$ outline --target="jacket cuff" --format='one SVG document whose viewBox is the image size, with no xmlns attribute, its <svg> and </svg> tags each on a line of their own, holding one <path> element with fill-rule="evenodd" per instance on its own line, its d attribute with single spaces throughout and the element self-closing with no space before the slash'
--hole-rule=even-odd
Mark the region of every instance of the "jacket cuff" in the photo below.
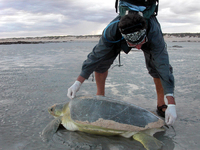
<svg viewBox="0 0 200 150">
<path fill-rule="evenodd" d="M 90 75 L 91 74 L 87 74 L 82 71 L 80 74 L 80 76 L 81 76 L 86 79 L 88 79 Z"/>
<path fill-rule="evenodd" d="M 170 96 L 174 97 L 174 94 L 173 93 L 169 93 L 164 96 Z"/>
</svg>

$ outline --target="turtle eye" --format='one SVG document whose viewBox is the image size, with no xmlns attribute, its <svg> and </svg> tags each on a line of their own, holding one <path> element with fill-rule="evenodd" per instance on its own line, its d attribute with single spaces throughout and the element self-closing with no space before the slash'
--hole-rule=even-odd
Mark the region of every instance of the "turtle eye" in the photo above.
<svg viewBox="0 0 200 150">
<path fill-rule="evenodd" d="M 53 108 L 51 108 L 50 110 L 52 113 L 53 109 Z"/>
</svg>

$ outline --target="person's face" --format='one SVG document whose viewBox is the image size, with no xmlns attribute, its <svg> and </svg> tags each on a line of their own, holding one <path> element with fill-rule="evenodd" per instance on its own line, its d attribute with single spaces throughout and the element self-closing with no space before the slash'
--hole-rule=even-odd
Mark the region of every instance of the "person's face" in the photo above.
<svg viewBox="0 0 200 150">
<path fill-rule="evenodd" d="M 128 41 L 126 41 L 129 47 L 134 47 L 138 49 L 141 49 L 142 45 L 147 42 L 147 38 L 146 37 L 143 41 L 138 44 L 134 44 Z"/>
</svg>

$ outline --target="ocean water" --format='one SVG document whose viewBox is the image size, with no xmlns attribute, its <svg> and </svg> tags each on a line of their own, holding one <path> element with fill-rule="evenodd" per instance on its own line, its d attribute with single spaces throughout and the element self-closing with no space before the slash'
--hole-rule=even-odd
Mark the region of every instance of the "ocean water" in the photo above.
<svg viewBox="0 0 200 150">
<path fill-rule="evenodd" d="M 109 149 L 113 150 L 144 149 L 140 143 L 131 139 L 127 139 L 120 137 L 107 137 L 67 131 L 61 127 L 55 135 L 50 143 L 43 142 L 40 135 L 44 127 L 54 118 L 47 113 L 47 108 L 55 103 L 63 103 L 69 101 L 67 97 L 67 90 L 75 81 L 81 70 L 82 62 L 86 59 L 88 54 L 97 42 L 67 42 L 65 43 L 30 44 L 0 45 L 0 52 L 1 56 L 0 61 L 0 150 L 12 150 L 67 149 Z M 175 94 L 177 105 L 177 111 L 178 117 L 174 126 L 175 132 L 171 127 L 163 133 L 156 134 L 155 137 L 164 143 L 163 150 L 198 150 L 200 146 L 199 139 L 200 141 L 200 91 L 199 93 L 200 85 L 200 42 L 168 42 L 168 51 L 170 58 L 170 62 L 173 67 L 176 84 Z M 110 69 L 106 84 L 106 96 L 133 103 L 154 112 L 156 111 L 156 97 L 155 88 L 152 80 L 145 67 L 143 53 L 139 50 L 133 50 L 128 55 L 121 52 L 121 57 L 122 67 L 118 67 L 118 58 Z M 96 86 L 92 75 L 81 87 L 77 95 L 95 95 L 96 91 Z"/>
</svg>

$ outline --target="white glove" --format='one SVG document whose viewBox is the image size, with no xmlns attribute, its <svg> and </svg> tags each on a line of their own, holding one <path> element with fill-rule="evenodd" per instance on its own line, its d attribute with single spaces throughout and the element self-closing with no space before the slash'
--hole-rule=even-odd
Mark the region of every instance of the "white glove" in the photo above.
<svg viewBox="0 0 200 150">
<path fill-rule="evenodd" d="M 74 83 L 68 90 L 67 96 L 71 99 L 73 99 L 75 97 L 76 93 L 80 88 L 81 86 L 81 82 L 77 81 L 74 82 Z"/>
<path fill-rule="evenodd" d="M 175 121 L 177 117 L 176 110 L 176 105 L 172 104 L 169 104 L 165 112 L 165 121 L 167 125 L 171 125 L 174 124 Z"/>
</svg>

